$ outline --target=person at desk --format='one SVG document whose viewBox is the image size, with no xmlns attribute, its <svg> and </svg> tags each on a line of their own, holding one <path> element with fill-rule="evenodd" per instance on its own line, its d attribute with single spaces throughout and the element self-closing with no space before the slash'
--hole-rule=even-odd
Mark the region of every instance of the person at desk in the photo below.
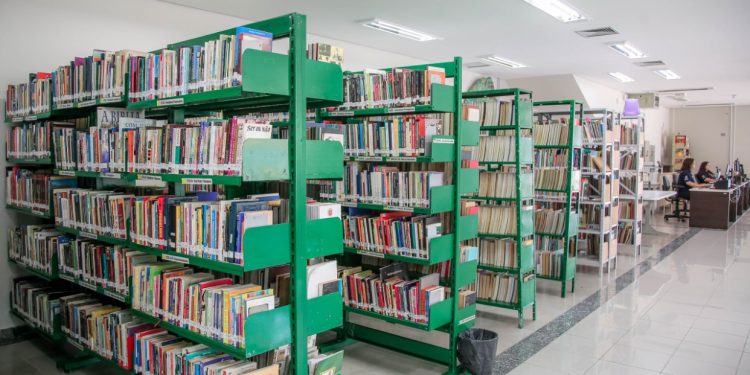
<svg viewBox="0 0 750 375">
<path fill-rule="evenodd" d="M 706 161 L 701 163 L 697 173 L 695 177 L 698 183 L 713 183 L 717 181 L 715 174 L 711 171 L 712 167 L 710 163 Z"/>
<path fill-rule="evenodd" d="M 686 158 L 682 164 L 682 168 L 678 177 L 677 186 L 678 188 L 677 195 L 682 198 L 688 200 L 690 199 L 690 189 L 700 187 L 713 187 L 712 183 L 698 183 L 693 173 L 694 162 L 694 158 Z"/>
</svg>

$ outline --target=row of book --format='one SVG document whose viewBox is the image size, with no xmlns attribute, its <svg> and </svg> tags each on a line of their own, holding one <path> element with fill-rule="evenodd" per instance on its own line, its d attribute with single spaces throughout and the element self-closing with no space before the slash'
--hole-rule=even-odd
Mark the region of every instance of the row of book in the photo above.
<svg viewBox="0 0 750 375">
<path fill-rule="evenodd" d="M 587 144 L 598 143 L 602 142 L 605 134 L 604 127 L 604 123 L 597 121 L 587 121 L 582 124 L 582 137 L 583 143 Z"/>
<path fill-rule="evenodd" d="M 37 73 L 30 73 L 28 81 L 24 83 L 8 85 L 6 92 L 6 100 L 5 109 L 6 117 L 11 118 L 41 114 L 51 110 L 51 77 L 50 73 L 39 72 Z"/>
<path fill-rule="evenodd" d="M 541 168 L 548 167 L 567 168 L 570 154 L 567 149 L 560 150 L 546 149 L 537 149 L 534 153 L 534 168 Z M 579 153 L 574 151 L 572 165 L 576 168 L 578 167 Z"/>
<path fill-rule="evenodd" d="M 512 136 L 496 136 L 484 135 L 480 137 L 480 144 L 478 148 L 474 147 L 470 148 L 476 151 L 476 153 L 472 152 L 470 159 L 482 162 L 512 162 L 516 160 L 516 139 Z"/>
<path fill-rule="evenodd" d="M 621 222 L 618 227 L 618 243 L 627 244 L 632 244 L 634 241 L 637 235 L 641 234 L 633 229 L 635 228 L 634 223 L 630 222 L 625 223 Z"/>
<path fill-rule="evenodd" d="M 55 334 L 55 322 L 59 317 L 59 313 L 61 306 L 60 297 L 64 296 L 66 292 L 57 291 L 49 285 L 34 278 L 21 278 L 13 280 L 11 295 L 11 309 L 23 317 L 32 326 L 50 335 Z"/>
<path fill-rule="evenodd" d="M 479 233 L 487 234 L 508 235 L 512 235 L 517 232 L 516 205 L 504 205 L 500 206 L 490 205 L 484 205 L 479 207 L 478 226 Z"/>
<path fill-rule="evenodd" d="M 409 278 L 406 265 L 402 263 L 394 263 L 380 268 L 376 274 L 371 270 L 363 270 L 361 266 L 339 269 L 343 284 L 343 299 L 346 306 L 390 317 L 422 324 L 428 324 L 431 306 L 444 300 L 448 297 L 446 288 L 439 285 L 440 278 L 437 273 L 432 273 L 413 280 Z"/>
<path fill-rule="evenodd" d="M 432 84 L 445 84 L 446 78 L 445 68 L 428 66 L 423 70 L 414 70 L 403 68 L 396 68 L 389 70 L 366 69 L 362 72 L 344 75 L 343 84 L 344 104 L 339 108 L 344 110 L 370 108 L 395 107 L 431 104 L 431 98 Z"/>
<path fill-rule="evenodd" d="M 354 123 L 349 123 L 344 126 L 343 142 L 345 154 L 349 156 L 431 156 L 431 148 L 434 136 L 439 134 L 437 130 L 442 128 L 441 119 L 433 117 L 421 116 L 391 116 L 380 118 L 371 118 Z"/>
<path fill-rule="evenodd" d="M 568 185 L 568 177 L 567 179 L 568 170 L 559 168 L 536 168 L 534 176 L 534 185 L 535 189 L 562 190 L 566 189 Z"/>
<path fill-rule="evenodd" d="M 628 170 L 635 171 L 639 169 L 639 165 L 637 156 L 638 155 L 632 152 L 629 152 L 621 155 L 621 159 L 620 168 L 623 170 Z"/>
<path fill-rule="evenodd" d="M 515 239 L 481 238 L 475 241 L 478 242 L 479 250 L 479 264 L 483 265 L 508 268 L 518 268 L 517 243 Z"/>
<path fill-rule="evenodd" d="M 344 233 L 344 246 L 375 253 L 396 255 L 421 259 L 429 259 L 431 239 L 439 237 L 443 231 L 443 224 L 439 215 L 415 215 L 405 212 L 388 212 L 377 215 L 365 214 L 347 216 L 343 217 Z"/>
<path fill-rule="evenodd" d="M 112 191 L 103 191 L 75 188 L 58 188 L 53 191 L 53 206 L 55 218 L 55 224 L 92 234 L 107 236 L 123 240 L 127 240 L 127 223 L 129 218 L 130 202 L 134 195 Z"/>
<path fill-rule="evenodd" d="M 555 251 L 537 251 L 537 274 L 546 277 L 560 277 L 562 269 L 561 265 L 562 265 L 563 250 L 557 250 Z"/>
<path fill-rule="evenodd" d="M 582 151 L 581 166 L 582 170 L 594 172 L 601 172 L 605 170 L 605 166 L 603 160 L 601 152 L 593 150 L 587 149 L 583 153 Z M 610 168 L 609 162 L 606 168 Z"/>
<path fill-rule="evenodd" d="M 579 228 L 584 229 L 591 229 L 598 230 L 601 228 L 603 208 L 597 205 L 580 205 Z"/>
<path fill-rule="evenodd" d="M 518 303 L 518 278 L 512 275 L 482 270 L 477 270 L 477 280 L 475 286 L 478 299 L 488 301 L 508 303 Z"/>
<path fill-rule="evenodd" d="M 500 98 L 495 98 L 491 99 L 484 99 L 480 101 L 468 103 L 464 103 L 464 114 L 469 110 L 476 110 L 478 113 L 478 121 L 481 126 L 505 126 L 512 125 L 514 121 L 514 113 L 515 107 L 512 100 Z"/>
<path fill-rule="evenodd" d="M 444 172 L 423 171 L 419 170 L 406 172 L 400 170 L 398 166 L 382 165 L 369 165 L 357 162 L 351 162 L 346 165 L 344 177 L 344 201 L 371 204 L 377 204 L 406 207 L 428 208 L 430 204 L 431 188 L 444 185 Z M 407 168 L 416 168 L 420 166 L 411 165 Z"/>
<path fill-rule="evenodd" d="M 133 102 L 163 98 L 224 89 L 239 85 L 242 80 L 242 54 L 248 48 L 266 51 L 272 51 L 273 34 L 267 32 L 238 26 L 235 35 L 220 34 L 217 40 L 208 40 L 203 43 L 190 46 L 181 46 L 175 50 L 163 49 L 157 53 L 151 53 L 140 56 L 132 56 L 129 62 L 130 75 L 129 82 L 129 100 Z"/>
<path fill-rule="evenodd" d="M 494 171 L 492 172 L 484 172 L 479 174 L 479 191 L 478 196 L 483 197 L 508 198 L 516 198 L 516 174 L 513 172 L 502 172 Z"/>
<path fill-rule="evenodd" d="M 535 236 L 534 241 L 534 247 L 536 252 L 543 251 L 556 251 L 564 248 L 564 240 L 558 238 L 554 238 L 543 236 Z"/>
<path fill-rule="evenodd" d="M 535 124 L 533 129 L 534 145 L 541 146 L 564 146 L 568 145 L 569 131 L 569 127 L 567 124 L 557 123 L 549 123 L 547 124 Z"/>
<path fill-rule="evenodd" d="M 45 159 L 51 157 L 51 130 L 50 122 L 34 122 L 8 128 L 6 132 L 6 158 L 29 159 Z"/>
<path fill-rule="evenodd" d="M 638 207 L 641 207 L 637 203 L 631 200 L 626 200 L 628 201 L 623 200 L 620 205 L 620 219 L 626 219 L 633 220 L 637 211 Z"/>
<path fill-rule="evenodd" d="M 340 66 L 343 64 L 344 56 L 344 52 L 343 48 L 324 43 L 309 43 L 307 50 L 307 58 L 310 59 L 323 62 L 328 62 L 336 64 Z"/>
<path fill-rule="evenodd" d="M 563 234 L 565 229 L 565 223 L 567 212 L 565 209 L 539 208 L 536 210 L 535 221 L 535 230 L 537 233 L 554 234 Z"/>
<path fill-rule="evenodd" d="M 69 240 L 52 226 L 48 225 L 29 225 L 12 227 L 7 229 L 8 239 L 8 258 L 29 268 L 51 276 L 54 270 L 53 257 L 57 252 L 58 245 Z"/>
<path fill-rule="evenodd" d="M 622 125 L 624 126 L 620 126 L 620 141 L 621 145 L 633 145 L 637 144 L 637 131 L 634 127 L 626 126 Z"/>
<path fill-rule="evenodd" d="M 91 56 L 85 57 L 76 57 L 68 64 L 59 66 L 56 70 L 52 72 L 53 103 L 56 108 L 68 108 L 75 104 L 81 105 L 88 101 L 100 99 L 106 102 L 109 98 L 114 102 L 120 102 L 125 92 L 126 75 L 128 72 L 129 60 L 131 56 L 145 56 L 144 52 L 125 50 L 116 51 L 94 50 Z"/>
<path fill-rule="evenodd" d="M 6 171 L 6 205 L 29 209 L 33 212 L 41 214 L 50 214 L 50 200 L 53 189 L 69 186 L 75 186 L 76 182 L 75 178 L 60 176 L 54 176 L 50 170 L 34 170 L 17 167 L 12 167 Z"/>
<path fill-rule="evenodd" d="M 620 174 L 620 185 L 622 194 L 641 194 L 643 190 L 642 181 L 641 184 L 637 184 L 638 180 L 636 175 L 626 175 Z"/>
</svg>

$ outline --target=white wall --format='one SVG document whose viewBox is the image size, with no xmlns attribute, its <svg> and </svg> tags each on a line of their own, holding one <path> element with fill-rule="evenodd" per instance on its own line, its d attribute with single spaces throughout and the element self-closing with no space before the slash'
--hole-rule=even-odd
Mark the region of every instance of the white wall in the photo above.
<svg viewBox="0 0 750 375">
<path fill-rule="evenodd" d="M 582 77 L 574 76 L 576 82 L 585 99 L 585 107 L 591 109 L 608 109 L 617 112 L 622 112 L 624 105 L 624 100 L 625 94 L 619 91 L 605 86 L 598 83 Z"/>
<path fill-rule="evenodd" d="M 734 133 L 732 138 L 734 143 L 733 148 L 734 153 L 732 160 L 739 158 L 741 162 L 745 164 L 748 172 L 750 172 L 750 147 L 748 147 L 748 140 L 750 140 L 750 105 L 746 105 L 744 106 L 738 106 L 734 107 Z"/>
<path fill-rule="evenodd" d="M 650 109 L 640 109 L 645 117 L 645 122 L 644 139 L 655 146 L 656 161 L 661 161 L 662 165 L 671 165 L 671 137 L 672 133 L 671 122 L 671 111 L 669 108 L 661 107 Z"/>
<path fill-rule="evenodd" d="M 695 159 L 697 164 L 706 160 L 723 169 L 730 160 L 730 106 L 713 106 L 711 107 L 697 107 L 677 108 L 673 110 L 673 134 L 684 134 L 688 136 L 691 157 Z"/>
<path fill-rule="evenodd" d="M 527 89 L 532 91 L 534 101 L 564 100 L 570 99 L 585 103 L 586 99 L 573 75 L 568 74 L 564 75 L 555 75 L 514 79 L 507 79 L 507 87 Z"/>
</svg>

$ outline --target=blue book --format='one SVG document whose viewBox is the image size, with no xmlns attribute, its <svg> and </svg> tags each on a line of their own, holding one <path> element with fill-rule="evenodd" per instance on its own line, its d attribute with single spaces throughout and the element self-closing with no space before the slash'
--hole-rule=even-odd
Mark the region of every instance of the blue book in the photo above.
<svg viewBox="0 0 750 375">
<path fill-rule="evenodd" d="M 268 209 L 268 203 L 251 199 L 247 199 L 245 200 L 233 200 L 230 207 L 229 217 L 227 219 L 228 229 L 227 231 L 228 237 L 226 242 L 227 248 L 235 251 L 239 251 L 242 237 L 241 229 L 242 227 L 241 223 L 244 218 L 239 216 L 242 212 L 266 210 Z"/>
</svg>

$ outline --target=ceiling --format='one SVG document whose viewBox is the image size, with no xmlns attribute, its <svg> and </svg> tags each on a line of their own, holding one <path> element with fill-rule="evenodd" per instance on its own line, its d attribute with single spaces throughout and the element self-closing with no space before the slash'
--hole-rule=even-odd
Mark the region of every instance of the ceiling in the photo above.
<svg viewBox="0 0 750 375">
<path fill-rule="evenodd" d="M 441 61 L 462 55 L 465 63 L 478 62 L 479 56 L 494 54 L 526 64 L 529 68 L 511 69 L 499 66 L 471 69 L 479 73 L 507 79 L 563 74 L 574 74 L 624 92 L 645 92 L 713 86 L 713 90 L 687 93 L 688 102 L 674 102 L 665 94 L 661 95 L 663 104 L 672 106 L 723 103 L 750 104 L 750 0 L 566 0 L 585 14 L 589 20 L 572 23 L 563 23 L 520 0 L 466 0 L 461 5 L 456 1 L 443 0 L 379 1 L 324 0 L 306 1 L 213 0 L 209 2 L 198 0 L 167 0 L 172 3 L 252 20 L 258 20 L 292 12 L 307 14 L 309 32 L 326 37 L 384 50 L 429 61 Z M 420 43 L 363 27 L 358 22 L 373 18 L 378 18 L 442 37 L 441 40 Z M 667 67 L 683 77 L 679 80 L 666 80 L 652 73 L 653 68 L 640 68 L 633 63 L 642 60 L 663 60 Z M 609 49 L 606 44 L 627 40 L 649 56 L 645 59 L 628 59 Z M 620 35 L 584 39 L 573 31 L 610 26 Z M 635 79 L 633 83 L 621 83 L 608 76 L 607 72 L 621 72 Z"/>
</svg>

